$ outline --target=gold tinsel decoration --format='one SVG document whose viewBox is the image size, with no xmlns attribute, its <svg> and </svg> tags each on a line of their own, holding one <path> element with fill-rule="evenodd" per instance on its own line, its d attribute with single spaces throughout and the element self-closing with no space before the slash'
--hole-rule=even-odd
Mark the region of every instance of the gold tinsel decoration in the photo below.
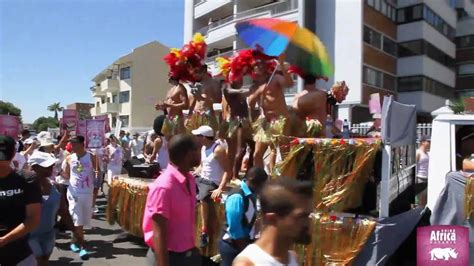
<svg viewBox="0 0 474 266">
<path fill-rule="evenodd" d="M 367 140 L 357 139 L 347 141 L 335 139 L 294 139 L 289 153 L 285 155 L 284 160 L 275 167 L 273 176 L 282 176 L 312 181 L 314 185 L 315 203 L 315 209 L 322 211 L 337 211 L 342 212 L 359 206 L 361 202 L 364 187 L 372 170 L 376 153 L 380 145 L 380 141 L 371 139 Z"/>
<path fill-rule="evenodd" d="M 350 265 L 360 252 L 375 228 L 376 222 L 372 220 L 361 218 L 348 217 L 341 214 L 315 213 L 311 215 L 312 221 L 311 233 L 312 239 L 310 244 L 305 246 L 299 245 L 296 248 L 301 265 L 309 266 L 330 265 Z"/>
<path fill-rule="evenodd" d="M 220 128 L 219 127 L 219 121 L 216 116 L 214 116 L 206 114 L 192 113 L 194 114 L 189 115 L 186 120 L 185 123 L 185 127 L 188 133 L 190 134 L 192 130 L 194 130 L 204 125 L 210 126 L 215 131 Z"/>
<path fill-rule="evenodd" d="M 465 218 L 468 219 L 474 218 L 474 197 L 473 199 L 474 191 L 474 176 L 469 176 L 471 177 L 467 177 L 467 180 L 465 188 L 464 206 L 464 210 Z"/>
</svg>

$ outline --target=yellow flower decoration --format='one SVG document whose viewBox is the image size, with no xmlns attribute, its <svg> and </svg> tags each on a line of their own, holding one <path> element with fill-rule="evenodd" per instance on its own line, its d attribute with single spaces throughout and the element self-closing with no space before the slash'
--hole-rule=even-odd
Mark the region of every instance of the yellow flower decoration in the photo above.
<svg viewBox="0 0 474 266">
<path fill-rule="evenodd" d="M 197 32 L 199 33 L 195 33 L 193 37 L 192 41 L 196 43 L 200 43 L 204 42 L 205 38 L 204 37 L 201 33 Z"/>
<path fill-rule="evenodd" d="M 231 66 L 230 62 L 231 63 L 229 59 L 222 57 L 217 57 L 215 60 L 220 73 L 221 74 L 226 78 L 231 69 L 230 66 Z"/>
</svg>

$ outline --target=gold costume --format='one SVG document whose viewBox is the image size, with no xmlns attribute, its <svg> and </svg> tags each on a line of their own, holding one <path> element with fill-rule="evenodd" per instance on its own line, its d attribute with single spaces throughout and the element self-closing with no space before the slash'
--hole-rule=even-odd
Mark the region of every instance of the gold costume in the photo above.
<svg viewBox="0 0 474 266">
<path fill-rule="evenodd" d="M 188 133 L 191 133 L 191 131 L 196 129 L 204 125 L 210 126 L 216 132 L 219 128 L 219 122 L 217 117 L 209 112 L 203 113 L 194 112 L 194 113 L 188 116 L 186 120 L 185 125 L 186 128 Z"/>
<path fill-rule="evenodd" d="M 164 136 L 172 136 L 174 135 L 186 133 L 186 129 L 184 125 L 184 118 L 183 116 L 179 116 L 171 117 L 167 116 L 164 121 L 163 126 L 161 131 Z"/>
<path fill-rule="evenodd" d="M 269 144 L 275 141 L 278 136 L 286 136 L 286 133 L 290 131 L 289 128 L 292 125 L 288 121 L 289 119 L 281 116 L 280 118 L 272 121 L 268 121 L 265 117 L 259 117 L 252 125 L 254 133 L 254 141 L 262 143 Z"/>
<path fill-rule="evenodd" d="M 229 119 L 222 122 L 221 123 L 219 128 L 220 134 L 221 137 L 230 139 L 235 138 L 237 134 L 237 130 L 240 128 L 244 128 L 244 134 L 248 134 L 251 139 L 252 129 L 252 125 L 248 118 L 235 117 Z"/>
</svg>

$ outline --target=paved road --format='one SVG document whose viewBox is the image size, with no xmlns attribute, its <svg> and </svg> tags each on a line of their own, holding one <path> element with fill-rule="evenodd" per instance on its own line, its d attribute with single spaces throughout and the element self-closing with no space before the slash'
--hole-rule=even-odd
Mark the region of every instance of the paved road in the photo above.
<svg viewBox="0 0 474 266">
<path fill-rule="evenodd" d="M 68 235 L 58 235 L 55 248 L 50 260 L 50 264 L 54 266 L 61 265 L 95 265 L 132 266 L 145 265 L 145 259 L 147 248 L 141 240 L 126 236 L 118 225 L 110 226 L 106 220 L 105 213 L 105 207 L 106 201 L 103 197 L 98 199 L 98 203 L 100 212 L 94 217 L 92 224 L 92 229 L 86 231 L 86 239 L 89 247 L 90 257 L 89 261 L 82 261 L 78 255 L 69 250 L 70 238 Z"/>
</svg>

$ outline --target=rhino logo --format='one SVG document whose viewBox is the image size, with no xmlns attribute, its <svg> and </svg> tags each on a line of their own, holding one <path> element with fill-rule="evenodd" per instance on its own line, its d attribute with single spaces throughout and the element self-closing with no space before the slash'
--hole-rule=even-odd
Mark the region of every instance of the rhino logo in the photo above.
<svg viewBox="0 0 474 266">
<path fill-rule="evenodd" d="M 430 251 L 431 259 L 431 261 L 442 260 L 444 259 L 446 261 L 450 260 L 451 258 L 456 259 L 458 255 L 458 254 L 455 249 L 451 248 L 435 248 Z"/>
</svg>

